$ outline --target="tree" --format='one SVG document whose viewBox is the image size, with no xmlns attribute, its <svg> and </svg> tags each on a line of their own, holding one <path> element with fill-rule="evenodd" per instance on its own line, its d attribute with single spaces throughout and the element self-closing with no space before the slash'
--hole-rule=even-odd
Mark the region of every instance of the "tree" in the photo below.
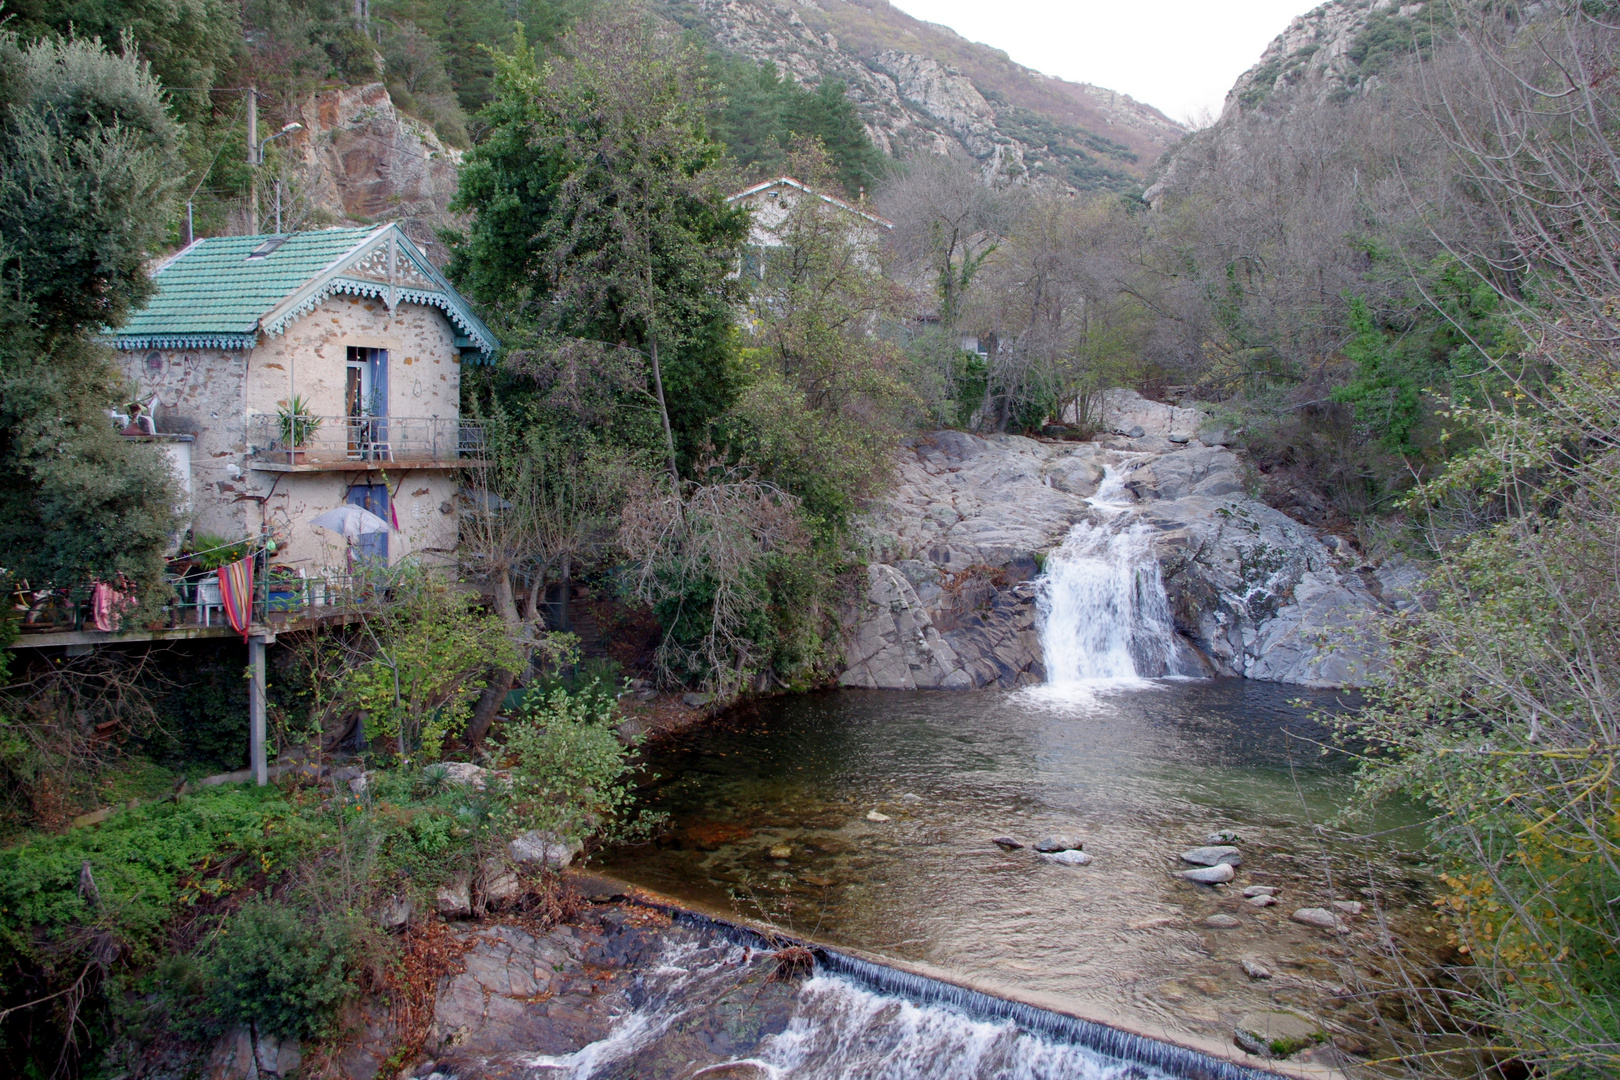
<svg viewBox="0 0 1620 1080">
<path fill-rule="evenodd" d="M 582 21 L 562 40 L 556 61 L 542 65 L 525 41 L 498 57 L 497 96 L 484 115 L 489 135 L 469 156 L 455 208 L 473 214 L 473 224 L 456 242 L 451 273 L 480 299 L 503 310 L 506 318 L 544 328 L 564 339 L 586 339 L 632 350 L 645 357 L 657 402 L 668 469 L 678 481 L 682 457 L 691 460 L 708 440 L 710 422 L 728 406 L 736 390 L 729 358 L 732 330 L 727 279 L 746 231 L 746 214 L 727 204 L 720 147 L 708 137 L 705 119 L 707 93 L 697 52 L 659 35 L 639 16 L 619 14 Z"/>
<path fill-rule="evenodd" d="M 242 39 L 233 6 L 223 0 L 11 0 L 4 9 L 10 16 L 9 28 L 25 41 L 40 39 L 66 40 L 76 36 L 122 50 L 126 46 L 151 66 L 153 76 L 167 89 L 166 94 L 180 116 L 188 121 L 203 118 L 213 109 L 207 90 L 230 68 Z"/>
<path fill-rule="evenodd" d="M 474 748 L 481 744 L 505 696 L 537 652 L 559 654 L 567 642 L 546 632 L 549 588 L 559 583 L 563 594 L 557 618 L 561 632 L 569 630 L 568 595 L 575 573 L 590 565 L 614 540 L 624 493 L 633 471 L 624 454 L 589 434 L 538 424 L 523 429 L 504 415 L 492 425 L 492 464 L 469 477 L 467 503 L 462 516 L 461 559 L 465 571 L 492 591 L 495 608 L 516 651 L 516 664 L 495 667 L 469 722 L 465 742 Z"/>
<path fill-rule="evenodd" d="M 826 80 L 811 90 L 781 75 L 774 65 L 716 55 L 709 59 L 709 70 L 724 96 L 712 111 L 711 122 L 716 139 L 724 144 L 734 162 L 756 180 L 793 171 L 789 158 L 797 141 L 816 140 L 826 149 L 831 164 L 826 176 L 818 182 L 839 188 L 852 198 L 874 188 L 887 171 L 887 162 L 870 138 L 841 80 Z"/>
<path fill-rule="evenodd" d="M 1554 5 L 1522 24 L 1474 16 L 1456 49 L 1423 68 L 1422 113 L 1453 156 L 1454 169 L 1419 189 L 1428 204 L 1447 203 L 1470 227 L 1435 234 L 1507 316 L 1507 348 L 1476 339 L 1473 354 L 1505 391 L 1449 413 L 1447 423 L 1477 430 L 1480 440 L 1408 500 L 1438 561 L 1426 580 L 1427 602 L 1384 622 L 1392 661 L 1351 728 L 1369 746 L 1362 778 L 1372 792 L 1405 790 L 1437 811 L 1430 831 L 1442 860 L 1453 939 L 1470 957 L 1457 1009 L 1500 1032 L 1529 1066 L 1550 1076 L 1612 1076 L 1620 1065 L 1620 783 L 1620 539 L 1620 384 L 1614 360 L 1620 339 L 1620 206 L 1614 138 L 1620 105 L 1610 74 L 1620 60 L 1620 32 L 1609 5 Z M 1458 506 L 1470 510 L 1470 529 L 1457 530 Z"/>
<path fill-rule="evenodd" d="M 155 448 L 119 438 L 106 412 L 122 399 L 124 381 L 108 350 L 94 339 L 151 294 L 145 263 L 161 242 L 173 195 L 178 129 L 165 111 L 161 89 L 144 63 L 107 53 L 98 43 L 83 40 L 45 41 L 25 48 L 8 32 L 0 36 L 0 425 L 0 566 L 35 585 L 85 589 L 95 579 L 133 582 L 144 601 L 157 601 L 162 589 L 162 555 L 173 533 L 179 496 L 165 460 Z"/>
<path fill-rule="evenodd" d="M 889 475 L 892 451 L 919 404 L 902 379 L 903 363 L 898 348 L 876 332 L 903 309 L 906 293 L 882 273 L 879 229 L 845 209 L 807 195 L 798 199 L 774 232 L 774 244 L 754 251 L 757 273 L 747 274 L 747 383 L 728 419 L 730 447 L 764 476 L 798 498 L 810 530 L 822 543 L 835 543 L 863 500 Z M 794 172 L 814 185 L 831 176 L 832 158 L 817 142 L 802 144 L 791 159 Z"/>
<path fill-rule="evenodd" d="M 885 216 L 894 222 L 891 244 L 901 273 L 919 279 L 919 285 L 935 291 L 940 321 L 953 327 L 966 293 L 1008 224 L 1012 202 L 1003 194 L 989 186 L 973 163 L 956 157 L 928 155 L 906 163 L 906 168 L 879 193 L 878 205 Z"/>
<path fill-rule="evenodd" d="M 1002 241 L 986 258 L 977 289 L 966 306 L 960 323 L 989 345 L 982 396 L 977 409 L 979 426 L 1000 431 L 1037 428 L 1047 416 L 1071 414 L 1083 425 L 1104 389 L 1131 381 L 1147 338 L 1147 314 L 1131 291 L 1137 275 L 1130 258 L 1136 228 L 1113 198 L 1085 201 L 1054 191 L 1038 191 L 1022 199 Z"/>
</svg>

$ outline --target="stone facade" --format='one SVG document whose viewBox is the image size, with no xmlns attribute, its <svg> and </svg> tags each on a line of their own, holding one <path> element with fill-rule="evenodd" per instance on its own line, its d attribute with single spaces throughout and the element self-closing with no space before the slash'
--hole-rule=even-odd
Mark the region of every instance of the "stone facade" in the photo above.
<svg viewBox="0 0 1620 1080">
<path fill-rule="evenodd" d="M 139 400 L 151 400 L 159 431 L 192 434 L 193 530 L 234 539 L 269 531 L 284 545 L 277 562 L 336 570 L 344 562 L 343 538 L 307 525 L 309 519 L 346 501 L 350 485 L 388 483 L 400 531 L 389 539 L 390 561 L 409 555 L 431 556 L 454 547 L 458 537 L 453 473 L 379 462 L 375 471 L 279 472 L 256 469 L 248 437 L 251 417 L 274 417 L 296 393 L 315 415 L 343 415 L 348 346 L 387 349 L 389 374 L 386 413 L 391 416 L 456 418 L 459 414 L 460 368 L 455 329 L 438 308 L 401 302 L 391 314 L 382 300 L 335 293 L 278 335 L 262 335 L 254 349 L 139 349 L 121 354 Z"/>
</svg>

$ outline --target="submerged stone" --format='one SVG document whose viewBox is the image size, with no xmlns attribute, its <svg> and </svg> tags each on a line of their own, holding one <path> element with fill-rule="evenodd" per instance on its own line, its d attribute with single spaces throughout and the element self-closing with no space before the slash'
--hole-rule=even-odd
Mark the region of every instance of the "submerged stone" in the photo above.
<svg viewBox="0 0 1620 1080">
<path fill-rule="evenodd" d="M 1309 926 L 1341 933 L 1349 933 L 1349 927 L 1340 916 L 1326 909 L 1313 907 L 1298 909 L 1290 917 L 1293 921 Z"/>
<path fill-rule="evenodd" d="M 1231 865 L 1223 863 L 1217 865 L 1181 871 L 1178 875 L 1188 880 L 1204 884 L 1219 884 L 1229 882 L 1235 877 L 1235 871 Z"/>
<path fill-rule="evenodd" d="M 1199 847 L 1183 852 L 1180 857 L 1185 862 L 1203 866 L 1212 866 L 1223 864 L 1234 866 L 1241 865 L 1242 859 L 1239 850 L 1235 847 L 1227 845 Z"/>
<path fill-rule="evenodd" d="M 1081 866 L 1089 864 L 1093 859 L 1090 855 L 1078 850 L 1069 849 L 1050 853 L 1042 853 L 1042 858 L 1048 861 L 1075 866 Z"/>
<path fill-rule="evenodd" d="M 1065 851 L 1083 849 L 1083 842 L 1067 837 L 1056 835 L 1044 837 L 1033 845 L 1035 851 L 1048 854 Z"/>
<path fill-rule="evenodd" d="M 991 842 L 1001 848 L 1008 851 L 1017 850 L 1021 849 L 1025 845 L 1010 837 L 1002 836 L 991 839 Z"/>
</svg>

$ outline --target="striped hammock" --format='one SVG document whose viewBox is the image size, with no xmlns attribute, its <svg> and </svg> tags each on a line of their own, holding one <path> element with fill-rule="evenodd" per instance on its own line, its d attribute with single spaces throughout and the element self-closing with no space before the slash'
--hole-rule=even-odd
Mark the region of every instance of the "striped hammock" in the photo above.
<svg viewBox="0 0 1620 1080">
<path fill-rule="evenodd" d="M 247 640 L 252 615 L 253 597 L 253 575 L 252 560 L 251 556 L 219 568 L 218 573 L 222 605 L 230 626 Z"/>
</svg>

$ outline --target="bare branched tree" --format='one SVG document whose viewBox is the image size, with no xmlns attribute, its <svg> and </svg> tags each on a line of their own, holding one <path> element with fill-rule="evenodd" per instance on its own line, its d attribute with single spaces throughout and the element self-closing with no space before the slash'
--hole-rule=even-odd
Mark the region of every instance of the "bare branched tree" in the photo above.
<svg viewBox="0 0 1620 1080">
<path fill-rule="evenodd" d="M 706 463 L 697 472 L 706 479 L 677 488 L 645 477 L 634 487 L 624 509 L 619 543 L 636 559 L 636 595 L 659 611 L 665 632 L 656 657 L 664 680 L 677 683 L 696 676 L 723 701 L 734 696 L 757 670 L 762 659 L 759 626 L 769 593 L 765 578 L 771 558 L 799 553 L 805 543 L 795 498 L 771 484 L 754 478 L 745 466 Z"/>
</svg>

